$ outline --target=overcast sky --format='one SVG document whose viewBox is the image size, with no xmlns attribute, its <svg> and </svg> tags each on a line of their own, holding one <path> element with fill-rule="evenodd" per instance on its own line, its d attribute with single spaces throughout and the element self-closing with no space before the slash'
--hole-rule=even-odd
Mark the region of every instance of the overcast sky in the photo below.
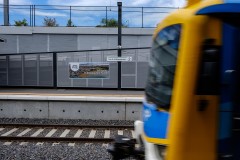
<svg viewBox="0 0 240 160">
<path fill-rule="evenodd" d="M 35 12 L 35 18 L 36 26 L 43 26 L 43 20 L 46 16 L 51 17 L 56 19 L 60 26 L 66 26 L 66 24 L 69 19 L 70 14 L 69 10 L 69 6 L 113 6 L 117 6 L 117 2 L 122 2 L 123 6 L 131 7 L 173 7 L 180 8 L 185 5 L 185 0 L 9 0 L 10 5 L 59 5 L 68 6 L 68 7 L 53 6 L 51 7 L 37 6 Z M 142 8 L 133 9 L 124 8 L 123 11 L 123 23 L 131 27 L 155 27 L 157 23 L 163 19 L 167 15 L 176 9 L 152 8 L 145 8 L 144 10 L 143 18 L 142 15 Z M 87 7 L 72 7 L 71 18 L 74 25 L 79 26 L 94 26 L 98 25 L 102 21 L 100 20 L 106 17 L 105 8 L 89 8 L 93 11 L 84 11 Z M 30 22 L 30 6 L 19 7 L 13 6 L 10 9 L 10 24 L 14 24 L 16 20 L 21 20 L 26 19 L 29 24 Z M 107 13 L 108 19 L 112 18 L 117 19 L 117 8 L 108 7 Z M 0 25 L 3 24 L 3 16 L 0 16 Z M 3 0 L 0 0 L 0 4 L 3 4 Z M 96 9 L 103 11 L 95 12 Z M 3 13 L 3 10 L 0 10 L 0 13 Z M 160 11 L 162 13 L 156 13 Z"/>
</svg>

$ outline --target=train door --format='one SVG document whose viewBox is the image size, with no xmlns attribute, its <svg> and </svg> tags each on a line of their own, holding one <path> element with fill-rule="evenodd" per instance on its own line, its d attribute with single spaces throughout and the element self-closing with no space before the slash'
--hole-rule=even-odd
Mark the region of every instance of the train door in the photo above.
<svg viewBox="0 0 240 160">
<path fill-rule="evenodd" d="M 240 53 L 240 27 L 231 23 L 225 23 L 223 26 L 223 38 L 222 36 L 223 41 L 221 61 L 221 84 L 219 116 L 218 149 L 218 154 L 219 160 L 226 160 L 230 159 L 239 160 L 240 158 L 240 109 Z"/>
</svg>

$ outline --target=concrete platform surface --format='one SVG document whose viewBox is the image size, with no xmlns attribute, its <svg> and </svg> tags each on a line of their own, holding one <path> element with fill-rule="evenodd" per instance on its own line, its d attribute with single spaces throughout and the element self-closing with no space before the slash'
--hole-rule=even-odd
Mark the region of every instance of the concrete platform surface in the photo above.
<svg viewBox="0 0 240 160">
<path fill-rule="evenodd" d="M 27 89 L 11 88 L 5 89 L 7 88 L 1 88 L 0 91 L 0 99 L 4 99 L 6 100 L 10 99 L 21 100 L 46 100 L 57 101 L 61 100 L 74 101 L 117 101 L 136 102 L 141 102 L 143 99 L 144 95 L 144 91 L 122 90 L 97 90 L 75 89 Z"/>
</svg>

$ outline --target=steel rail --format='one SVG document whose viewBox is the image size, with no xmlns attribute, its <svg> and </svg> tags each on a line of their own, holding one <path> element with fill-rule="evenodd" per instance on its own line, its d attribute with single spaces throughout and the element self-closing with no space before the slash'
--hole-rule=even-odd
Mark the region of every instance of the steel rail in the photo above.
<svg viewBox="0 0 240 160">
<path fill-rule="evenodd" d="M 60 124 L 30 124 L 14 123 L 4 123 L 0 124 L 0 126 L 5 127 L 23 127 L 40 128 L 121 128 L 134 129 L 134 126 L 132 125 L 76 125 Z"/>
<path fill-rule="evenodd" d="M 115 139 L 109 138 L 80 138 L 64 137 L 28 137 L 20 136 L 22 137 L 14 136 L 0 136 L 0 141 L 23 141 L 25 142 L 29 141 L 40 142 L 71 142 L 111 142 Z"/>
</svg>

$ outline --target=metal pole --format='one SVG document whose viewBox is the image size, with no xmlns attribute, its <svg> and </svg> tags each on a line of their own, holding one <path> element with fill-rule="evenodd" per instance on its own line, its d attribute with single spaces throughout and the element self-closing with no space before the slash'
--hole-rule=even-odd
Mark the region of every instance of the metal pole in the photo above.
<svg viewBox="0 0 240 160">
<path fill-rule="evenodd" d="M 118 57 L 121 57 L 122 55 L 121 50 L 122 52 L 122 45 L 121 47 L 122 43 L 122 2 L 117 2 L 118 8 Z M 118 65 L 118 88 L 120 91 L 121 87 L 121 63 L 119 60 Z"/>
<path fill-rule="evenodd" d="M 4 26 L 9 26 L 9 0 L 4 0 Z"/>
<path fill-rule="evenodd" d="M 55 51 L 53 54 L 53 87 L 56 88 L 57 88 L 57 54 Z"/>
</svg>

